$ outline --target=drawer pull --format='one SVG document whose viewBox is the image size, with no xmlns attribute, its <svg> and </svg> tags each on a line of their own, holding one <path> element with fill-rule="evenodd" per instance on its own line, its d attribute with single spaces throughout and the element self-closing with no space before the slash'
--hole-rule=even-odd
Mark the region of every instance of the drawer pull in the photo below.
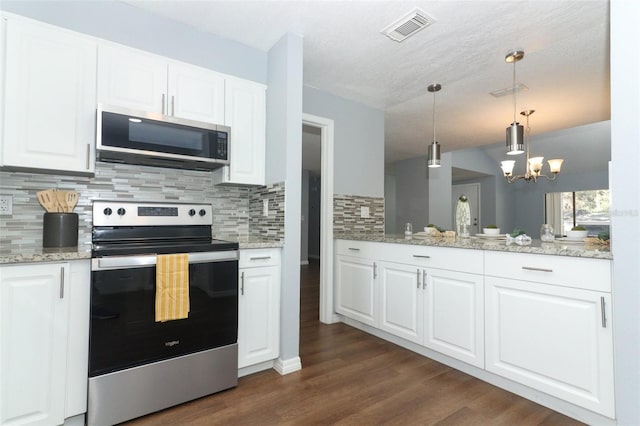
<svg viewBox="0 0 640 426">
<path fill-rule="evenodd" d="M 353 248 L 349 247 L 348 250 L 351 251 L 360 251 L 360 249 L 358 248 Z"/>
<path fill-rule="evenodd" d="M 606 322 L 605 303 L 605 298 L 603 297 L 601 297 L 601 320 L 602 328 L 606 328 Z"/>
<path fill-rule="evenodd" d="M 426 270 L 423 270 L 423 289 L 426 289 L 427 285 L 427 283 Z"/>
<path fill-rule="evenodd" d="M 430 256 L 426 255 L 418 255 L 414 254 L 413 257 L 418 258 L 430 259 Z"/>
<path fill-rule="evenodd" d="M 548 272 L 553 272 L 553 270 L 551 269 L 542 268 L 532 267 L 522 266 L 522 269 L 527 270 L 533 271 Z"/>
<path fill-rule="evenodd" d="M 377 265 L 375 261 L 373 264 L 373 278 L 375 279 L 377 276 Z"/>
<path fill-rule="evenodd" d="M 60 281 L 59 294 L 59 298 L 62 299 L 64 298 L 64 293 L 65 279 L 64 272 L 65 274 L 65 269 L 66 268 L 62 267 L 60 269 Z"/>
<path fill-rule="evenodd" d="M 271 259 L 271 256 L 259 256 L 255 257 L 250 257 L 250 259 L 251 261 L 256 260 L 267 260 Z"/>
<path fill-rule="evenodd" d="M 241 275 L 241 286 L 240 291 L 241 289 L 241 295 L 244 295 L 244 272 L 242 272 Z"/>
<path fill-rule="evenodd" d="M 417 269 L 416 274 L 417 272 L 417 287 L 419 290 L 421 286 L 420 281 L 420 269 Z"/>
</svg>

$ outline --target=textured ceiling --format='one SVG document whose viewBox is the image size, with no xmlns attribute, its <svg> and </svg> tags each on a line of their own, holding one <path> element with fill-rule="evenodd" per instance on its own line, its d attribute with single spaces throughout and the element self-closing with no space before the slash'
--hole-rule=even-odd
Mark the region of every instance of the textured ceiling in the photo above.
<svg viewBox="0 0 640 426">
<path fill-rule="evenodd" d="M 432 115 L 433 95 L 425 89 L 431 83 L 443 84 L 436 100 L 437 138 L 445 151 L 496 143 L 504 140 L 504 129 L 513 119 L 513 96 L 494 98 L 488 92 L 511 87 L 513 66 L 504 62 L 505 55 L 516 48 L 525 50 L 525 58 L 517 64 L 517 80 L 530 89 L 517 95 L 517 110 L 533 108 L 538 112 L 531 118 L 532 135 L 610 119 L 609 84 L 609 4 L 607 0 L 587 1 L 566 0 L 544 1 L 347 1 L 149 1 L 127 0 L 130 4 L 267 52 L 287 30 L 304 36 L 304 84 L 380 109 L 385 111 L 385 162 L 424 154 L 433 132 Z M 379 31 L 416 6 L 435 18 L 437 22 L 401 43 L 393 42 Z"/>
</svg>

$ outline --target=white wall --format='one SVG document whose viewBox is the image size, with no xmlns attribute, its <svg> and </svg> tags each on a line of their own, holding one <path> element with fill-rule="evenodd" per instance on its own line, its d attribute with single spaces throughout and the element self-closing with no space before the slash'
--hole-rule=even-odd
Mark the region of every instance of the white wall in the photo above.
<svg viewBox="0 0 640 426">
<path fill-rule="evenodd" d="M 298 359 L 299 351 L 300 271 L 300 225 L 302 146 L 302 112 L 303 44 L 302 37 L 288 33 L 271 48 L 268 54 L 267 129 L 267 143 L 266 176 L 267 184 L 285 181 L 285 234 L 282 261 L 280 359 L 285 361 Z"/>
<path fill-rule="evenodd" d="M 637 51 L 640 44 L 640 2 L 628 0 L 611 0 L 611 129 L 612 145 L 611 150 L 612 168 L 610 182 L 612 195 L 613 298 L 614 315 L 613 319 L 615 370 L 616 413 L 619 425 L 624 426 L 640 425 L 640 261 L 640 171 L 640 56 Z"/>
<path fill-rule="evenodd" d="M 304 86 L 303 112 L 334 120 L 334 194 L 384 197 L 384 112 L 310 87 Z"/>
<path fill-rule="evenodd" d="M 14 13 L 90 35 L 126 45 L 242 78 L 266 84 L 267 62 L 267 54 L 237 42 L 200 31 L 194 28 L 148 12 L 119 1 L 108 0 L 102 1 L 27 1 L 1 0 L 0 10 Z"/>
</svg>

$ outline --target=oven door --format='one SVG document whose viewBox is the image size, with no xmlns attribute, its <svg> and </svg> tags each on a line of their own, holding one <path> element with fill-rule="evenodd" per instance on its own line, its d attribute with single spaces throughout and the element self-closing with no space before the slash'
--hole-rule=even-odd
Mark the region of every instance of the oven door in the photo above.
<svg viewBox="0 0 640 426">
<path fill-rule="evenodd" d="M 155 303 L 156 255 L 102 257 L 92 259 L 89 377 L 92 377 L 156 361 L 232 344 L 237 342 L 238 294 L 238 252 L 230 251 L 189 253 L 189 289 L 190 311 L 187 319 L 164 322 L 155 322 Z"/>
</svg>

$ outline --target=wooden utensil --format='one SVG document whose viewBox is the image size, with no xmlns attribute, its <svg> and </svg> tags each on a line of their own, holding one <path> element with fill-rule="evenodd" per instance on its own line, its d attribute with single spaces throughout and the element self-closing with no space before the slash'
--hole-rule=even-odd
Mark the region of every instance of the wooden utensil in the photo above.
<svg viewBox="0 0 640 426">
<path fill-rule="evenodd" d="M 66 191 L 56 190 L 56 193 L 55 193 L 58 205 L 58 212 L 66 212 Z"/>
<path fill-rule="evenodd" d="M 67 212 L 72 212 L 76 205 L 78 201 L 78 195 L 76 191 L 68 191 L 66 194 L 66 200 Z"/>
<path fill-rule="evenodd" d="M 45 209 L 49 213 L 57 211 L 58 202 L 57 201 L 54 190 L 49 189 L 49 190 L 38 191 L 37 196 L 40 203 Z"/>
</svg>

